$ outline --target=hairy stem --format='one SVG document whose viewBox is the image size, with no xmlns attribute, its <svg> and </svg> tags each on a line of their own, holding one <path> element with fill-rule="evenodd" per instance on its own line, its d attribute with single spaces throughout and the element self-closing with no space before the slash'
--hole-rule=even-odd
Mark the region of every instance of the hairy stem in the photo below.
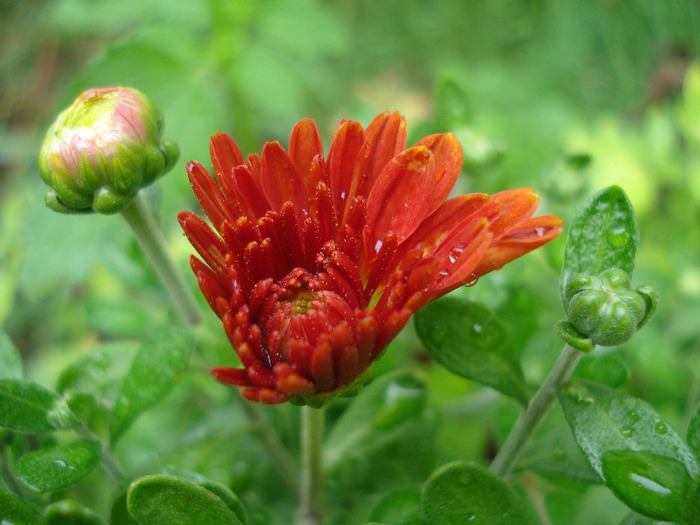
<svg viewBox="0 0 700 525">
<path fill-rule="evenodd" d="M 194 296 L 168 253 L 166 244 L 162 234 L 156 224 L 154 219 L 141 195 L 137 195 L 134 201 L 120 212 L 131 228 L 141 248 L 148 258 L 160 280 L 176 306 L 183 320 L 191 326 L 197 325 L 201 319 L 201 313 Z"/>
<path fill-rule="evenodd" d="M 556 393 L 560 385 L 569 379 L 581 357 L 582 352 L 567 344 L 560 355 L 552 369 L 539 389 L 531 400 L 527 408 L 520 416 L 489 468 L 490 472 L 503 478 L 507 478 L 524 447 L 549 411 L 556 398 Z"/>
</svg>

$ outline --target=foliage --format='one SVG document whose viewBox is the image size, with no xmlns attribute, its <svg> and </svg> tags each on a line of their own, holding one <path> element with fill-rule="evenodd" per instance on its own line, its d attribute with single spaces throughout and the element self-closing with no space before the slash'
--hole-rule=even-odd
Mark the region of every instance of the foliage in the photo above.
<svg viewBox="0 0 700 525">
<path fill-rule="evenodd" d="M 168 249 L 184 274 L 190 249 L 175 225 L 177 211 L 195 208 L 183 162 L 208 159 L 208 137 L 218 130 L 231 133 L 246 152 L 257 151 L 264 140 L 285 140 L 293 121 L 313 117 L 327 140 L 339 117 L 365 121 L 385 109 L 404 112 L 414 138 L 450 130 L 462 141 L 466 157 L 457 190 L 491 193 L 516 186 L 533 186 L 546 209 L 573 225 L 567 246 L 561 240 L 425 308 L 374 366 L 374 379 L 356 397 L 336 399 L 326 410 L 324 457 L 326 524 L 378 523 L 404 525 L 496 522 L 490 513 L 516 513 L 501 523 L 602 524 L 651 524 L 658 520 L 686 525 L 700 521 L 700 331 L 700 64 L 700 6 L 689 0 L 514 2 L 254 0 L 132 1 L 56 0 L 33 2 L 6 1 L 0 19 L 0 123 L 0 522 L 22 524 L 291 523 L 297 510 L 295 477 L 300 449 L 298 407 L 243 405 L 237 395 L 209 378 L 208 367 L 230 365 L 233 353 L 212 314 L 195 330 L 186 330 L 156 276 L 119 217 L 64 217 L 45 208 L 36 159 L 43 134 L 57 113 L 86 88 L 113 85 L 133 86 L 152 98 L 165 114 L 165 135 L 179 143 L 182 162 L 144 195 L 166 235 Z M 596 277 L 612 266 L 657 289 L 660 305 L 639 334 L 613 348 L 594 347 L 592 338 L 566 323 L 553 327 L 568 314 L 560 296 L 572 276 L 583 273 Z M 505 481 L 486 470 L 525 405 L 550 371 L 563 341 L 588 352 Z M 607 238 L 606 244 L 585 245 L 593 238 Z M 648 308 L 653 296 L 639 287 Z M 601 202 L 619 213 L 600 213 Z"/>
</svg>

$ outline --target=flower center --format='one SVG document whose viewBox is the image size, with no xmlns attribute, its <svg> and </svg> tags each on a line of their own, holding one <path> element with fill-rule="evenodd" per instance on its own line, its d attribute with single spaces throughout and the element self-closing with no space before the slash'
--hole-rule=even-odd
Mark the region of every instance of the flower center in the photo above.
<svg viewBox="0 0 700 525">
<path fill-rule="evenodd" d="M 307 315 L 310 309 L 314 308 L 313 301 L 319 299 L 318 295 L 307 289 L 300 289 L 302 290 L 295 291 L 289 301 L 291 305 L 291 315 Z"/>
</svg>

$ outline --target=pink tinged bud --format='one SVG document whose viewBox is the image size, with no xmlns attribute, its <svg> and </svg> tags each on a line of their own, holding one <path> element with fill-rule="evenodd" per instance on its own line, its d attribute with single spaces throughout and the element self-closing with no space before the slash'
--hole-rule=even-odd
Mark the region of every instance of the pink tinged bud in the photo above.
<svg viewBox="0 0 700 525">
<path fill-rule="evenodd" d="M 62 112 L 47 132 L 39 156 L 39 166 L 42 179 L 52 188 L 46 195 L 47 205 L 57 211 L 115 213 L 131 202 L 141 188 L 149 185 L 171 168 L 178 158 L 178 149 L 175 143 L 162 139 L 163 121 L 161 113 L 145 95 L 132 88 L 111 87 L 87 90 L 78 97 L 71 106 Z"/>
</svg>

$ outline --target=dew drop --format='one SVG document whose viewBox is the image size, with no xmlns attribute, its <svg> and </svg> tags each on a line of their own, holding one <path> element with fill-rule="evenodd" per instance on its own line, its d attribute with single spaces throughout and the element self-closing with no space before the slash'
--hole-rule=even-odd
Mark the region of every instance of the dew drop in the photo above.
<svg viewBox="0 0 700 525">
<path fill-rule="evenodd" d="M 624 227 L 623 226 L 612 229 L 608 234 L 608 242 L 614 247 L 618 248 L 623 247 L 627 245 L 629 241 L 629 236 Z"/>
<path fill-rule="evenodd" d="M 377 240 L 375 244 L 374 249 L 375 253 L 379 253 L 380 249 L 381 250 L 383 243 L 381 240 Z"/>
<path fill-rule="evenodd" d="M 54 461 L 53 459 L 53 463 L 60 468 L 66 468 L 67 466 L 67 464 L 63 461 L 59 459 L 55 459 Z"/>
<path fill-rule="evenodd" d="M 566 392 L 567 396 L 574 400 L 574 401 L 590 405 L 594 404 L 594 399 L 589 395 L 590 393 L 585 387 L 579 386 L 573 385 L 575 386 L 570 386 Z"/>
<path fill-rule="evenodd" d="M 633 433 L 633 428 L 631 427 L 623 427 L 621 430 L 621 434 L 625 437 L 630 437 Z"/>
<path fill-rule="evenodd" d="M 660 421 L 658 422 L 657 422 L 655 426 L 655 430 L 657 434 L 663 435 L 667 434 L 668 430 L 668 428 L 664 422 Z"/>
<path fill-rule="evenodd" d="M 640 417 L 636 410 L 629 410 L 628 413 L 629 418 L 634 422 L 636 422 L 640 421 Z"/>
<path fill-rule="evenodd" d="M 473 331 L 477 333 L 480 333 L 483 329 L 482 325 L 477 323 L 476 322 L 473 326 Z"/>
<path fill-rule="evenodd" d="M 545 229 L 544 227 L 537 227 L 536 226 L 535 231 L 538 237 L 542 237 L 544 233 Z"/>
<path fill-rule="evenodd" d="M 658 483 L 650 479 L 635 473 L 631 473 L 629 476 L 630 479 L 646 489 L 661 495 L 669 495 L 673 492 L 669 488 L 665 487 Z"/>
</svg>

